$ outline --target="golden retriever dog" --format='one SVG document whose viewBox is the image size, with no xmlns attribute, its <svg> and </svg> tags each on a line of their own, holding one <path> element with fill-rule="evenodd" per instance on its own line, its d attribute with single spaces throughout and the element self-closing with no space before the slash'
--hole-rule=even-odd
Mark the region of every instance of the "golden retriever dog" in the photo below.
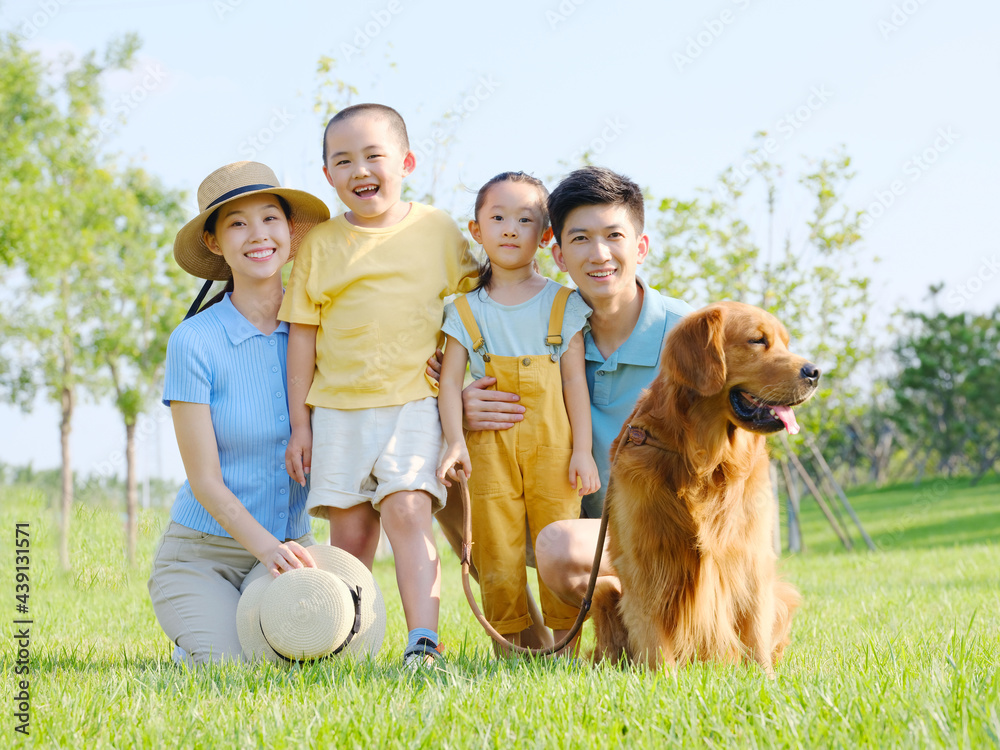
<svg viewBox="0 0 1000 750">
<path fill-rule="evenodd" d="M 622 586 L 601 586 L 593 600 L 597 645 L 594 659 L 617 662 L 623 657 L 654 669 L 701 659 L 734 663 L 744 659 L 757 662 L 769 677 L 787 644 L 792 614 L 800 599 L 795 588 L 778 579 L 772 537 L 776 511 L 770 484 L 765 435 L 784 429 L 799 432 L 792 407 L 804 402 L 816 391 L 820 369 L 788 351 L 788 331 L 767 312 L 742 303 L 722 302 L 688 315 L 668 334 L 659 375 L 639 399 L 615 446 L 608 493 L 610 558 Z"/>
</svg>

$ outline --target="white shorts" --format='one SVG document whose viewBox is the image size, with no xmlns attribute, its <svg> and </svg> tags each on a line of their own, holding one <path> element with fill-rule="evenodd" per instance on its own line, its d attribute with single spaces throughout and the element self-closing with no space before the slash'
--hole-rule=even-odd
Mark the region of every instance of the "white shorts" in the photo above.
<svg viewBox="0 0 1000 750">
<path fill-rule="evenodd" d="M 433 497 L 432 511 L 436 512 L 445 506 L 446 490 L 436 475 L 443 440 L 436 397 L 428 397 L 405 405 L 352 410 L 344 410 L 315 407 L 312 416 L 312 460 L 307 508 L 311 516 L 327 518 L 327 507 L 346 509 L 368 502 L 377 510 L 384 497 L 395 492 L 423 490 Z"/>
</svg>

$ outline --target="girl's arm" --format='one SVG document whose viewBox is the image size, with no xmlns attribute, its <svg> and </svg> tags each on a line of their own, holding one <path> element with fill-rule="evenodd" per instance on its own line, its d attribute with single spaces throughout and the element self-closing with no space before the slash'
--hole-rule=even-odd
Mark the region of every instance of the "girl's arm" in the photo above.
<svg viewBox="0 0 1000 750">
<path fill-rule="evenodd" d="M 441 368 L 438 400 L 442 431 L 447 442 L 448 448 L 437 470 L 437 476 L 447 486 L 452 486 L 448 478 L 458 479 L 453 470 L 456 464 L 461 466 L 467 478 L 471 475 L 471 464 L 462 429 L 462 394 L 466 367 L 468 360 L 468 352 L 457 339 L 449 334 Z"/>
<path fill-rule="evenodd" d="M 291 434 L 285 454 L 287 470 L 290 477 L 304 487 L 311 465 L 312 434 L 311 430 L 310 409 L 305 402 L 314 377 L 316 357 L 316 339 L 318 326 L 304 324 L 290 323 L 287 356 L 287 389 Z"/>
<path fill-rule="evenodd" d="M 592 429 L 589 392 L 586 378 L 585 363 L 585 346 L 582 332 L 576 332 L 560 360 L 560 367 L 565 405 L 573 435 L 573 453 L 570 464 L 569 477 L 570 484 L 580 487 L 579 492 L 581 496 L 597 491 L 601 485 L 597 467 L 592 454 Z"/>
<path fill-rule="evenodd" d="M 186 474 L 196 499 L 225 530 L 250 553 L 267 566 L 272 575 L 296 568 L 316 567 L 312 558 L 305 548 L 293 541 L 283 543 L 260 524 L 225 484 L 222 477 L 217 444 L 209 405 L 177 401 L 171 401 L 171 412 L 175 431 Z"/>
</svg>

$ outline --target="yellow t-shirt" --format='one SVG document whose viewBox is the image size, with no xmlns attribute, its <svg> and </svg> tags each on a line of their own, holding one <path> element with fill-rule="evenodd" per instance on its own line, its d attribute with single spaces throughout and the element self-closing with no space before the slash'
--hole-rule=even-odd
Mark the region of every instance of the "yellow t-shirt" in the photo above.
<svg viewBox="0 0 1000 750">
<path fill-rule="evenodd" d="M 312 228 L 299 247 L 278 318 L 293 323 L 318 325 L 315 376 L 306 401 L 311 406 L 341 409 L 355 409 L 399 405 L 437 394 L 436 386 L 425 376 L 426 362 L 439 343 L 445 296 L 474 288 L 479 268 L 467 241 L 453 220 L 443 211 L 414 201 L 406 218 L 389 228 L 364 228 L 350 224 L 343 214 Z"/>
</svg>

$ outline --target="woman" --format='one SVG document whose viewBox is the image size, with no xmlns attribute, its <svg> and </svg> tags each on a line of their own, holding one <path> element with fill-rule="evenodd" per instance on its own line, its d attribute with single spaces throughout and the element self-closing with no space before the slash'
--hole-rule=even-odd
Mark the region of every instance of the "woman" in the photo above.
<svg viewBox="0 0 1000 750">
<path fill-rule="evenodd" d="M 311 227 L 330 217 L 325 203 L 305 192 L 281 188 L 273 172 L 261 163 L 241 162 L 218 169 L 204 180 L 198 192 L 200 214 L 177 233 L 174 256 L 181 268 L 203 279 L 230 280 L 226 293 L 214 304 L 184 322 L 172 333 L 168 346 L 163 402 L 169 406 L 187 478 L 177 496 L 167 528 L 155 556 L 148 586 L 156 617 L 166 633 L 193 664 L 241 658 L 235 618 L 242 582 L 258 560 L 275 576 L 290 569 L 316 566 L 306 547 L 314 544 L 305 508 L 306 490 L 288 477 L 283 457 L 290 434 L 286 388 L 287 324 L 276 320 L 282 296 L 281 270 Z"/>
</svg>

